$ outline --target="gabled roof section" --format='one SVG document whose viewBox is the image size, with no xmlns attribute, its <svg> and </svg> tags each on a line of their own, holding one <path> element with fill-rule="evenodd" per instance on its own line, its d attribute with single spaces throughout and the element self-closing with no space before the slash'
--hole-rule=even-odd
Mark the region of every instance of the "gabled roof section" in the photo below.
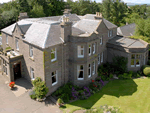
<svg viewBox="0 0 150 113">
<path fill-rule="evenodd" d="M 137 24 L 134 23 L 130 24 L 120 27 L 117 28 L 117 31 L 118 35 L 127 36 L 133 36 L 135 32 L 136 26 L 136 25 Z"/>
<path fill-rule="evenodd" d="M 19 28 L 20 28 L 23 33 L 25 33 L 31 25 L 33 22 L 28 21 L 24 20 L 20 20 L 22 21 L 18 21 L 17 24 Z M 9 34 L 10 35 L 12 35 L 13 30 L 14 31 L 16 24 L 17 23 L 15 23 L 11 25 L 1 30 L 1 31 Z"/>
<path fill-rule="evenodd" d="M 104 22 L 108 29 L 116 28 L 118 27 L 114 24 L 103 18 L 103 22 Z M 94 14 L 87 14 L 83 16 L 84 19 L 88 19 L 95 20 L 95 16 L 97 15 Z M 81 17 L 80 16 L 80 18 L 81 18 Z"/>
</svg>

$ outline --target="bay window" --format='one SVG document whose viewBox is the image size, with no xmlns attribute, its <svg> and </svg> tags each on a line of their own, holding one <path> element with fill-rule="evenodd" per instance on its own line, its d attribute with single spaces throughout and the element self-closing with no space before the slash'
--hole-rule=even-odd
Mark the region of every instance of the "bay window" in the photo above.
<svg viewBox="0 0 150 113">
<path fill-rule="evenodd" d="M 91 64 L 89 64 L 88 67 L 88 77 L 91 77 Z"/>
<path fill-rule="evenodd" d="M 80 46 L 78 46 L 78 58 L 83 58 L 84 56 L 84 46 L 82 45 Z"/>
<path fill-rule="evenodd" d="M 95 62 L 94 60 L 92 64 L 93 68 L 92 75 L 96 74 L 95 73 Z"/>
<path fill-rule="evenodd" d="M 78 65 L 77 68 L 77 79 L 79 80 L 83 80 L 84 78 L 84 69 L 83 65 Z"/>
</svg>

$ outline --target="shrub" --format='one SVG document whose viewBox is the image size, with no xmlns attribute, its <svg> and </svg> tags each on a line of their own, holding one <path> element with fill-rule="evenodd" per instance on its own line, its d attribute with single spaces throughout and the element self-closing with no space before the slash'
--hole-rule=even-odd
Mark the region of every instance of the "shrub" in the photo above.
<svg viewBox="0 0 150 113">
<path fill-rule="evenodd" d="M 150 76 L 150 66 L 146 65 L 143 67 L 143 74 L 147 76 Z"/>
<path fill-rule="evenodd" d="M 148 60 L 148 65 L 150 65 L 150 60 Z"/>
<path fill-rule="evenodd" d="M 62 99 L 60 97 L 57 101 L 58 104 L 63 104 L 64 103 Z"/>
<path fill-rule="evenodd" d="M 118 78 L 121 79 L 131 79 L 132 75 L 133 74 L 127 73 L 122 73 L 124 74 L 119 74 Z"/>
<path fill-rule="evenodd" d="M 113 74 L 110 74 L 109 77 L 112 78 L 113 78 Z"/>
<path fill-rule="evenodd" d="M 127 70 L 127 68 L 128 58 L 121 56 L 116 56 L 113 58 L 113 62 L 114 66 L 113 64 L 115 71 L 115 72 L 119 72 L 119 74 L 122 74 L 126 72 Z"/>
<path fill-rule="evenodd" d="M 100 108 L 104 110 L 102 111 L 105 113 L 123 113 L 119 111 L 121 110 L 120 109 L 116 107 L 105 105 L 100 107 Z"/>
<path fill-rule="evenodd" d="M 31 94 L 33 95 L 30 95 L 31 99 L 36 99 L 36 95 L 35 94 Z"/>
<path fill-rule="evenodd" d="M 41 99 L 43 99 L 46 95 L 48 92 L 48 87 L 46 87 L 46 85 L 44 81 L 41 81 L 41 78 L 37 77 L 36 79 L 32 81 L 32 83 L 34 87 L 33 91 L 35 92 L 36 98 Z"/>
</svg>

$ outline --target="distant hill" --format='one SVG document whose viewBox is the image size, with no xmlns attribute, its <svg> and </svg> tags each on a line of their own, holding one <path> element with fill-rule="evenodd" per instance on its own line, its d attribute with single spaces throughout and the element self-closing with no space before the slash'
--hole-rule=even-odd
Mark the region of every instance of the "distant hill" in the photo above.
<svg viewBox="0 0 150 113">
<path fill-rule="evenodd" d="M 141 3 L 127 3 L 127 6 L 131 6 L 140 5 L 144 5 L 144 3 L 139 4 Z M 148 6 L 150 6 L 150 3 L 147 3 Z M 146 4 L 146 3 L 145 2 L 145 4 Z"/>
</svg>

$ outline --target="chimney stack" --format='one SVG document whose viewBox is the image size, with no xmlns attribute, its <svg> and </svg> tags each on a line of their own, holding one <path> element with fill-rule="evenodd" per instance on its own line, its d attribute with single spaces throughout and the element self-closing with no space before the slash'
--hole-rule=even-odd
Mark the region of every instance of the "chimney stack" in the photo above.
<svg viewBox="0 0 150 113">
<path fill-rule="evenodd" d="M 69 36 L 71 36 L 72 32 L 72 23 L 69 19 L 69 17 L 63 16 L 62 22 L 60 23 L 61 29 L 60 27 L 61 31 L 61 38 L 65 41 L 63 42 L 68 42 L 69 40 Z"/>
<path fill-rule="evenodd" d="M 27 12 L 23 12 L 25 13 L 20 13 L 18 17 L 18 20 L 23 20 L 21 19 L 29 18 L 27 14 Z"/>
<path fill-rule="evenodd" d="M 102 13 L 98 12 L 96 12 L 95 20 L 96 19 L 102 19 L 103 18 Z"/>
</svg>

